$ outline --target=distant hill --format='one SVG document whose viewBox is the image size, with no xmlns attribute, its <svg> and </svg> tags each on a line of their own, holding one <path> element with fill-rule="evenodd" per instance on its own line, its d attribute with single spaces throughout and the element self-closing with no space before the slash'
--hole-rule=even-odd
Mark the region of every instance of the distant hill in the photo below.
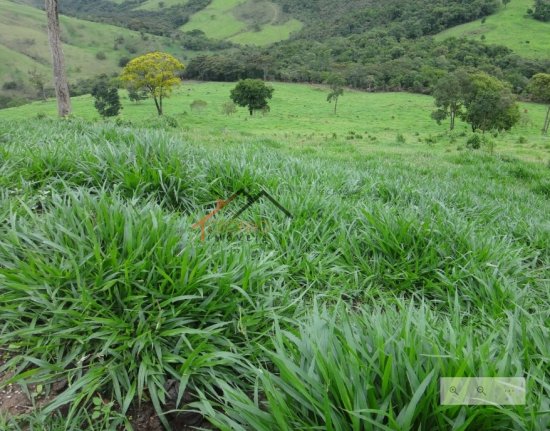
<svg viewBox="0 0 550 431">
<path fill-rule="evenodd" d="M 179 32 L 187 32 L 199 30 L 208 38 L 242 44 L 265 45 L 289 38 L 291 34 L 302 28 L 302 23 L 283 11 L 282 6 L 268 0 L 93 0 L 72 0 L 61 3 L 61 12 L 68 15 L 93 21 L 109 23 L 126 27 L 135 30 L 172 37 Z M 38 8 L 42 7 L 43 0 L 15 0 Z"/>
<path fill-rule="evenodd" d="M 62 16 L 61 18 L 63 47 L 66 58 L 68 76 L 72 85 L 82 79 L 90 78 L 102 73 L 110 74 L 120 70 L 119 63 L 140 53 L 158 49 L 166 50 L 182 56 L 184 51 L 167 38 L 148 35 L 142 35 L 138 32 L 119 27 Z M 45 13 L 36 8 L 6 0 L 0 0 L 0 75 L 0 86 L 4 97 L 23 97 L 35 95 L 36 91 L 30 83 L 29 71 L 35 71 L 44 78 L 51 88 L 51 63 L 47 34 Z"/>
<path fill-rule="evenodd" d="M 481 41 L 488 44 L 500 44 L 510 48 L 519 55 L 530 58 L 550 58 L 550 24 L 538 21 L 527 15 L 527 9 L 533 6 L 533 0 L 512 0 L 508 5 L 486 19 L 465 24 L 454 27 L 439 34 L 436 38 L 441 39 L 451 37 L 464 37 Z"/>
<path fill-rule="evenodd" d="M 302 23 L 282 11 L 282 7 L 270 1 L 260 0 L 213 0 L 209 6 L 193 15 L 189 21 L 180 28 L 184 31 L 201 30 L 211 38 L 228 40 L 240 44 L 265 45 L 287 39 L 302 28 Z"/>
</svg>

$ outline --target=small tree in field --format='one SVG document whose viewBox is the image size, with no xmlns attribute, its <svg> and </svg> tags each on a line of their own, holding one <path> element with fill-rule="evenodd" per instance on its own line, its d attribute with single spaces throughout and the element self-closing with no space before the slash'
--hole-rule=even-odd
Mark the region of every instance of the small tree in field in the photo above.
<svg viewBox="0 0 550 431">
<path fill-rule="evenodd" d="M 28 70 L 28 74 L 32 84 L 36 89 L 39 96 L 43 101 L 47 100 L 46 87 L 45 79 L 43 75 L 36 69 Z"/>
<path fill-rule="evenodd" d="M 117 116 L 122 108 L 117 88 L 109 83 L 106 75 L 102 75 L 92 89 L 91 93 L 95 100 L 94 104 L 100 115 L 104 118 Z"/>
<path fill-rule="evenodd" d="M 229 116 L 236 113 L 237 111 L 237 109 L 235 103 L 228 101 L 222 105 L 222 111 L 225 115 Z"/>
<path fill-rule="evenodd" d="M 436 84 L 433 90 L 433 95 L 435 99 L 435 104 L 438 109 L 432 113 L 432 118 L 440 124 L 444 120 L 449 117 L 450 119 L 450 130 L 454 130 L 456 117 L 460 114 L 462 110 L 464 91 L 464 86 L 468 78 L 466 74 L 462 72 L 454 72 L 442 77 Z"/>
<path fill-rule="evenodd" d="M 255 110 L 265 110 L 268 106 L 268 99 L 271 99 L 274 91 L 272 87 L 267 86 L 262 80 L 254 79 L 247 79 L 239 81 L 235 88 L 231 90 L 230 97 L 234 103 L 242 107 L 247 107 L 251 116 L 252 116 Z"/>
<path fill-rule="evenodd" d="M 531 81 L 528 89 L 532 96 L 535 101 L 549 105 L 548 108 L 542 130 L 542 134 L 547 134 L 550 126 L 550 74 L 539 73 L 534 76 Z"/>
<path fill-rule="evenodd" d="M 169 97 L 174 87 L 180 84 L 181 81 L 177 74 L 184 70 L 185 66 L 178 60 L 169 54 L 160 52 L 154 52 L 138 57 L 130 61 L 124 68 L 121 75 L 121 79 L 129 89 L 136 91 L 145 90 L 153 99 L 159 115 L 163 115 L 163 98 Z"/>
<path fill-rule="evenodd" d="M 338 101 L 339 97 L 344 94 L 344 90 L 345 80 L 339 75 L 332 75 L 325 81 L 330 87 L 330 92 L 327 97 L 327 101 L 331 104 L 334 100 L 334 114 L 336 114 L 337 110 Z"/>
</svg>

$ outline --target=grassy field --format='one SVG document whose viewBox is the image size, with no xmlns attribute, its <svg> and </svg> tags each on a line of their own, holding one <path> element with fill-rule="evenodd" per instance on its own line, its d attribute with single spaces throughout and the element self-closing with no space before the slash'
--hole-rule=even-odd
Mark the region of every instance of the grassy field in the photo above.
<svg viewBox="0 0 550 431">
<path fill-rule="evenodd" d="M 486 43 L 503 45 L 512 49 L 519 55 L 530 58 L 546 58 L 550 56 L 550 23 L 544 23 L 533 19 L 527 16 L 527 9 L 533 6 L 533 0 L 511 0 L 507 7 L 488 17 L 483 24 L 480 20 L 455 27 L 439 34 L 436 38 L 459 37 L 473 38 L 479 40 L 483 37 Z"/>
<path fill-rule="evenodd" d="M 141 10 L 156 10 L 160 8 L 162 3 L 166 7 L 181 5 L 187 3 L 187 0 L 148 0 L 143 3 L 134 9 Z"/>
<path fill-rule="evenodd" d="M 297 19 L 289 19 L 279 23 L 281 12 L 278 6 L 268 1 L 255 2 L 250 0 L 214 0 L 208 7 L 194 15 L 189 22 L 183 26 L 181 30 L 188 31 L 198 29 L 204 31 L 207 36 L 216 39 L 227 39 L 237 43 L 257 45 L 266 45 L 288 38 L 292 32 L 300 30 L 302 25 Z M 247 17 L 238 15 L 239 6 L 249 12 L 254 11 L 256 15 Z M 255 24 L 259 25 L 256 29 L 252 28 Z"/>
<path fill-rule="evenodd" d="M 181 430 L 182 420 L 223 430 L 470 430 L 547 430 L 550 425 L 549 347 L 550 291 L 550 170 L 547 165 L 490 155 L 483 151 L 455 151 L 457 143 L 420 144 L 411 129 L 402 143 L 394 141 L 401 122 L 425 135 L 440 130 L 411 110 L 429 106 L 429 99 L 408 95 L 346 94 L 340 116 L 334 119 L 320 89 L 277 84 L 278 95 L 269 117 L 226 119 L 212 111 L 184 116 L 187 128 L 173 129 L 169 123 L 152 119 L 145 105 L 125 111 L 140 127 L 75 119 L 24 119 L 30 108 L 8 112 L 12 120 L 0 120 L 0 388 L 15 382 L 28 390 L 32 406 L 25 414 L 0 411 L 0 429 L 110 429 L 161 430 L 160 424 L 143 428 L 135 423 L 137 413 L 151 406 L 167 424 Z M 526 376 L 527 405 L 514 407 L 450 407 L 439 405 L 440 376 Z M 192 224 L 212 209 L 217 199 L 227 197 L 243 186 L 252 192 L 264 188 L 294 215 L 291 220 L 263 200 L 241 217 L 253 230 L 230 224 L 228 218 L 241 201 L 210 223 L 205 242 Z M 214 104 L 213 89 L 228 90 L 226 85 L 206 84 L 187 87 L 167 108 L 188 111 L 188 102 L 200 94 Z M 303 123 L 320 116 L 300 135 L 300 120 L 277 112 L 293 94 L 292 110 L 312 111 Z M 364 140 L 325 139 L 324 134 L 346 134 L 352 129 L 364 134 Z M 353 102 L 371 116 L 344 119 Z M 299 94 L 307 94 L 319 104 L 299 102 Z M 81 115 L 89 99 L 79 99 L 76 104 Z M 370 144 L 366 129 L 380 137 Z"/>
<path fill-rule="evenodd" d="M 326 102 L 327 89 L 321 86 L 274 83 L 275 90 L 269 114 L 250 117 L 245 109 L 240 109 L 236 115 L 227 116 L 222 113 L 222 104 L 229 100 L 230 89 L 235 85 L 230 83 L 203 83 L 185 82 L 172 98 L 166 100 L 166 114 L 176 120 L 182 128 L 200 133 L 207 132 L 222 136 L 232 133 L 263 136 L 295 151 L 313 152 L 322 155 L 329 149 L 333 153 L 343 155 L 347 154 L 359 156 L 376 152 L 396 154 L 433 152 L 457 154 L 464 151 L 464 145 L 470 132 L 467 125 L 459 123 L 454 133 L 447 133 L 447 125 L 438 126 L 429 116 L 434 107 L 432 97 L 403 93 L 368 93 L 348 90 L 340 100 L 337 116 L 333 114 L 333 106 Z M 510 133 L 503 133 L 494 139 L 496 153 L 546 163 L 550 160 L 550 139 L 540 134 L 546 111 L 543 105 L 523 104 L 522 122 Z M 11 109 L 0 111 L 0 119 L 22 119 L 40 115 L 55 116 L 57 104 L 53 101 L 38 102 Z M 138 125 L 146 121 L 155 122 L 156 112 L 151 99 L 134 105 L 123 95 L 123 119 Z M 75 116 L 90 120 L 99 119 L 90 95 L 73 99 Z M 199 111 L 192 110 L 190 106 L 195 99 L 207 102 L 207 106 Z"/>
<path fill-rule="evenodd" d="M 80 78 L 92 77 L 102 73 L 110 73 L 119 70 L 118 64 L 121 57 L 133 57 L 129 50 L 141 53 L 157 49 L 167 50 L 174 53 L 174 49 L 165 38 L 150 36 L 147 41 L 142 40 L 140 34 L 123 28 L 66 17 L 61 17 L 63 47 L 68 67 L 67 73 L 72 82 Z M 49 78 L 51 74 L 51 63 L 44 12 L 32 7 L 5 0 L 0 0 L 0 33 L 3 37 L 0 41 L 0 85 L 8 81 L 29 83 L 28 71 L 35 69 Z M 115 49 L 115 40 L 120 36 L 125 40 Z M 106 60 L 98 60 L 96 56 L 98 52 L 104 52 Z"/>
</svg>

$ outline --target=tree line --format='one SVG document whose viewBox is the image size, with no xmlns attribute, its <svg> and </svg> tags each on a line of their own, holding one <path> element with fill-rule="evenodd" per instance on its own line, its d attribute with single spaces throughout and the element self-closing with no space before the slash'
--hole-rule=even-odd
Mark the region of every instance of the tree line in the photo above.
<svg viewBox="0 0 550 431">
<path fill-rule="evenodd" d="M 460 68 L 466 68 L 480 70 L 509 83 L 514 93 L 520 94 L 525 91 L 532 76 L 540 72 L 550 73 L 550 59 L 524 59 L 505 46 L 486 45 L 478 41 L 452 38 L 441 41 L 437 41 L 430 37 L 399 41 L 385 32 L 375 35 L 358 35 L 347 38 L 331 38 L 323 42 L 304 40 L 282 42 L 269 48 L 256 48 L 248 47 L 232 53 L 196 57 L 189 61 L 184 77 L 190 79 L 221 81 L 233 81 L 245 78 L 258 78 L 289 82 L 322 83 L 331 75 L 336 73 L 344 78 L 346 86 L 367 91 L 406 91 L 428 94 L 441 77 Z"/>
</svg>

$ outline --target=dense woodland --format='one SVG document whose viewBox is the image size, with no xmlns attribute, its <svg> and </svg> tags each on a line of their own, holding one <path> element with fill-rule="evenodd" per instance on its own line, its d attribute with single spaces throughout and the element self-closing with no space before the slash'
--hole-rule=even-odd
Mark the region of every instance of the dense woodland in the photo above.
<svg viewBox="0 0 550 431">
<path fill-rule="evenodd" d="M 531 77 L 538 72 L 550 72 L 550 59 L 532 60 L 522 58 L 506 47 L 485 44 L 476 41 L 460 39 L 450 39 L 439 42 L 428 36 L 415 39 L 400 39 L 384 31 L 376 31 L 347 37 L 333 37 L 320 42 L 303 39 L 282 42 L 268 49 L 242 49 L 236 54 L 222 54 L 196 57 L 188 65 L 185 77 L 206 80 L 232 81 L 245 77 L 269 78 L 281 81 L 323 83 L 329 75 L 336 73 L 342 75 L 349 86 L 370 91 L 408 91 L 428 93 L 441 76 L 460 67 L 478 69 L 511 83 L 516 93 L 522 93 Z"/>
<path fill-rule="evenodd" d="M 306 23 L 305 28 L 291 40 L 281 42 L 267 49 L 242 48 L 237 55 L 233 53 L 199 57 L 191 61 L 185 76 L 196 79 L 232 81 L 244 77 L 256 77 L 295 82 L 324 82 L 328 76 L 335 73 L 343 76 L 349 86 L 370 91 L 408 91 L 428 93 L 441 76 L 460 67 L 479 69 L 509 82 L 517 93 L 523 92 L 530 78 L 537 72 L 550 71 L 550 59 L 528 60 L 515 55 L 510 49 L 468 40 L 448 40 L 436 43 L 430 36 L 450 27 L 490 15 L 502 6 L 499 0 L 430 1 L 426 0 L 407 1 L 401 0 L 380 1 L 370 0 L 337 1 L 313 0 L 301 2 L 290 0 L 276 0 L 285 12 L 297 17 Z"/>
</svg>

